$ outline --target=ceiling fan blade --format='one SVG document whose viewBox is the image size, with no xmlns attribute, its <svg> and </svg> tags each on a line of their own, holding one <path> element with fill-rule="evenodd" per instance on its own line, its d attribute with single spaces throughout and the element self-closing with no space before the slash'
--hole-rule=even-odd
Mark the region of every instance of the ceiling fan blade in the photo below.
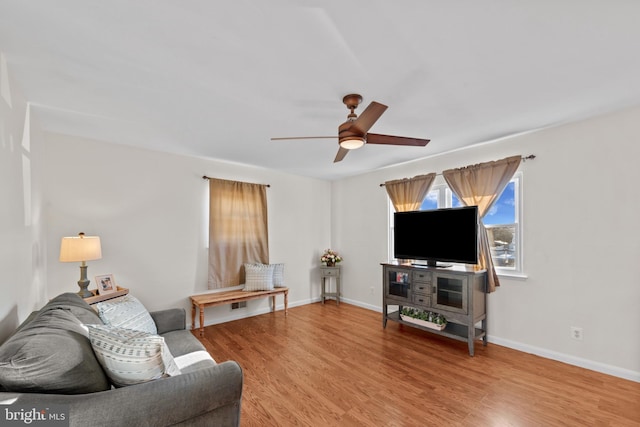
<svg viewBox="0 0 640 427">
<path fill-rule="evenodd" d="M 388 107 L 387 106 L 374 101 L 369 104 L 369 105 L 359 116 L 353 123 L 349 129 L 350 132 L 358 132 L 362 134 L 366 133 L 380 117 L 385 111 Z"/>
<path fill-rule="evenodd" d="M 425 146 L 431 141 L 427 139 L 422 139 L 406 137 L 395 136 L 378 134 L 368 133 L 366 137 L 367 144 L 377 144 L 394 145 L 417 146 Z"/>
<path fill-rule="evenodd" d="M 350 150 L 346 149 L 340 146 L 336 156 L 334 160 L 334 163 L 341 161 L 346 155 Z"/>
<path fill-rule="evenodd" d="M 338 137 L 336 136 L 303 136 L 301 137 L 276 137 L 270 138 L 271 141 L 286 140 L 307 139 L 334 139 Z"/>
</svg>

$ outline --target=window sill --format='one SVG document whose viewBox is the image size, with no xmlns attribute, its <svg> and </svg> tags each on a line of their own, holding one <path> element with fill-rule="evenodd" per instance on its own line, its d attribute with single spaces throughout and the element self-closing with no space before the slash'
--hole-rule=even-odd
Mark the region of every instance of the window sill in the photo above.
<svg viewBox="0 0 640 427">
<path fill-rule="evenodd" d="M 518 272 L 505 271 L 501 271 L 497 269 L 496 268 L 496 272 L 499 278 L 512 279 L 514 279 L 524 281 L 528 279 L 528 277 L 526 274 Z"/>
</svg>

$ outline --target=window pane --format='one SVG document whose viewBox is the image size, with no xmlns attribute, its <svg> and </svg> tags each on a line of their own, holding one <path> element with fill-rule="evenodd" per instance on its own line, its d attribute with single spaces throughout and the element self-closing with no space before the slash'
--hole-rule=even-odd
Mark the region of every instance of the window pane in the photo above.
<svg viewBox="0 0 640 427">
<path fill-rule="evenodd" d="M 511 180 L 499 198 L 483 218 L 483 223 L 486 225 L 493 225 L 514 224 L 516 220 L 515 191 L 515 182 Z"/>
<path fill-rule="evenodd" d="M 516 267 L 516 250 L 517 246 L 516 227 L 516 221 L 515 181 L 511 181 L 507 186 L 499 198 L 484 217 L 483 222 L 487 228 L 493 261 L 496 267 L 501 267 L 512 268 Z"/>
<path fill-rule="evenodd" d="M 439 191 L 437 190 L 431 190 L 427 195 L 423 201 L 420 207 L 420 210 L 428 210 L 437 209 L 438 207 L 438 197 Z"/>
<path fill-rule="evenodd" d="M 454 207 L 463 207 L 464 205 L 453 192 L 451 192 L 452 202 L 451 206 Z"/>
<path fill-rule="evenodd" d="M 501 226 L 487 226 L 487 232 L 489 239 L 491 253 L 495 267 L 515 267 L 516 253 L 516 228 L 515 223 L 511 225 Z"/>
</svg>

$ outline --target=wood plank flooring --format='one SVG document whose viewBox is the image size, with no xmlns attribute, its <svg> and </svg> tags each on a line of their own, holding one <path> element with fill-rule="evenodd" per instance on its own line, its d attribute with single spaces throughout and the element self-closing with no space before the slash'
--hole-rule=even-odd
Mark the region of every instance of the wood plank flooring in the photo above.
<svg viewBox="0 0 640 427">
<path fill-rule="evenodd" d="M 337 307 L 333 300 L 323 305 L 319 303 L 292 308 L 287 318 L 279 311 L 236 321 L 206 327 L 204 337 L 199 338 L 217 361 L 235 360 L 243 367 L 244 379 L 241 426 L 640 426 L 640 384 L 491 344 L 484 348 L 478 341 L 475 358 L 468 355 L 466 343 L 440 337 L 391 321 L 382 329 L 381 314 L 344 303 Z"/>
</svg>

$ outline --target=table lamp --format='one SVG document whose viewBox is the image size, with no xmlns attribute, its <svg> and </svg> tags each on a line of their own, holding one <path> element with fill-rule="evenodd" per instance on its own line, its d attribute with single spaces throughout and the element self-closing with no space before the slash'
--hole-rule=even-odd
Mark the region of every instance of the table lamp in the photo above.
<svg viewBox="0 0 640 427">
<path fill-rule="evenodd" d="M 80 279 L 77 283 L 80 288 L 79 294 L 83 299 L 94 295 L 87 289 L 91 281 L 87 279 L 87 268 L 86 261 L 95 260 L 102 258 L 101 249 L 100 238 L 96 236 L 86 236 L 82 232 L 76 237 L 62 237 L 59 262 L 81 262 L 80 269 L 81 274 Z"/>
</svg>

